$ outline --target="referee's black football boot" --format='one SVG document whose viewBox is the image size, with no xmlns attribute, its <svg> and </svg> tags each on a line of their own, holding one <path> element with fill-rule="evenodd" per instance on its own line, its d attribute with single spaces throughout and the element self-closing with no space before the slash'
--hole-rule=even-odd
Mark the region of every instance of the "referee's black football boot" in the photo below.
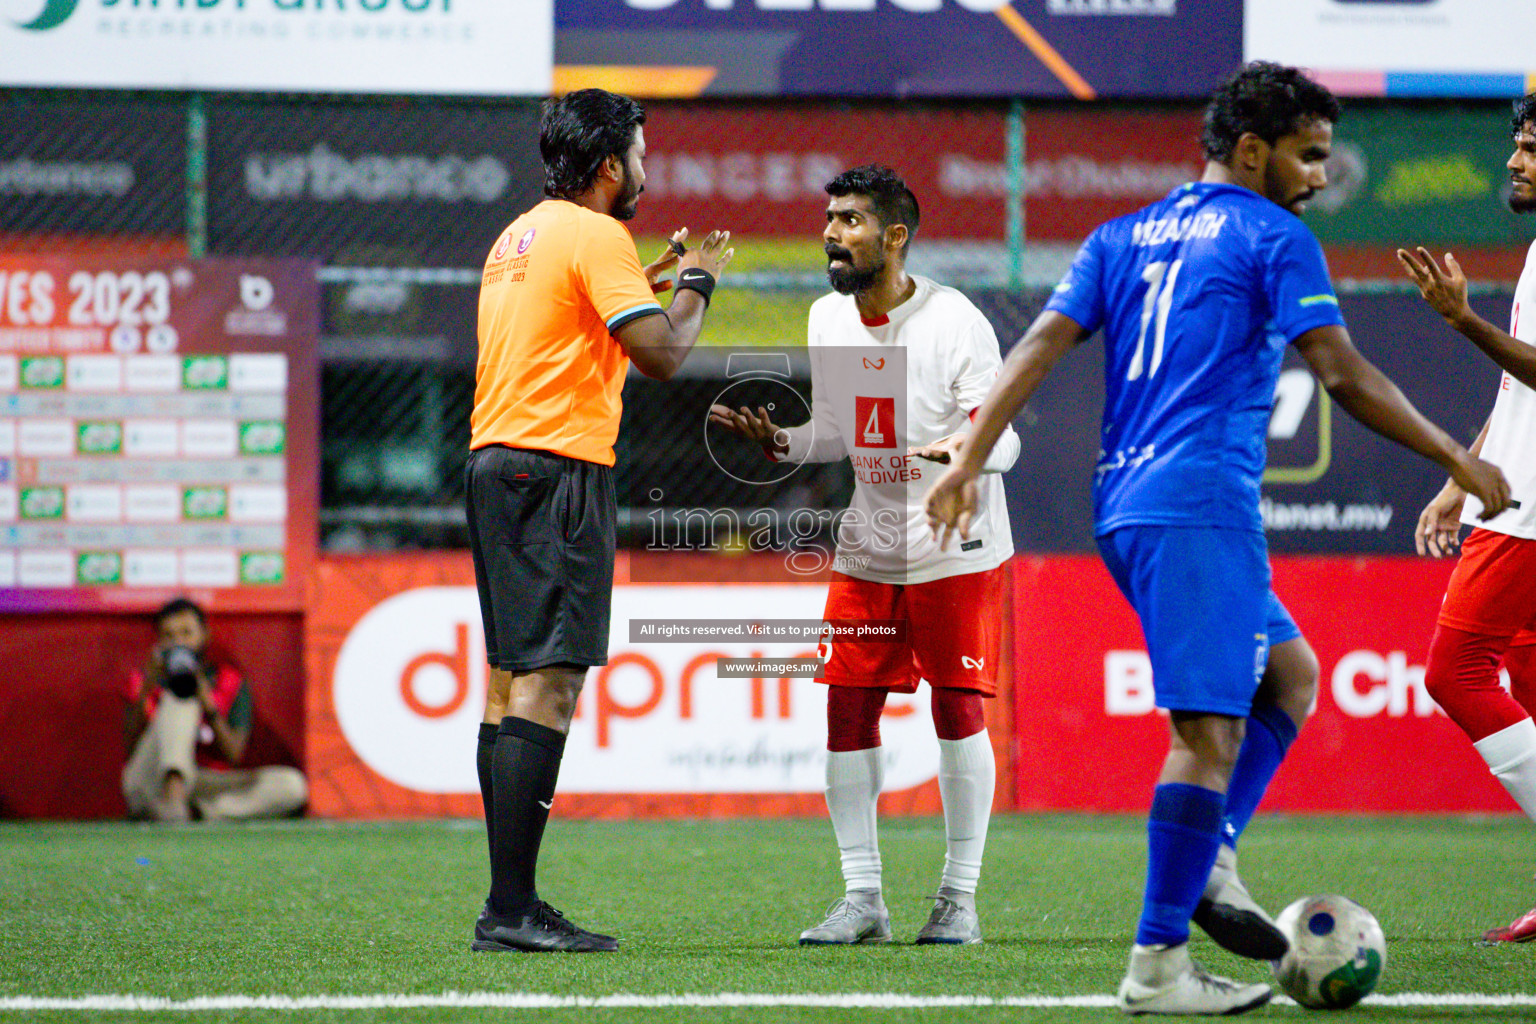
<svg viewBox="0 0 1536 1024">
<path fill-rule="evenodd" d="M 1289 949 L 1289 941 L 1267 912 L 1252 899 L 1237 873 L 1235 850 L 1223 844 L 1203 894 L 1191 917 L 1221 948 L 1248 959 L 1272 961 L 1281 959 Z"/>
<path fill-rule="evenodd" d="M 583 952 L 617 951 L 619 944 L 614 937 L 587 931 L 576 926 L 546 902 L 538 901 L 524 913 L 512 918 L 504 918 L 492 914 L 488 901 L 476 923 L 471 947 L 473 951 Z"/>
</svg>

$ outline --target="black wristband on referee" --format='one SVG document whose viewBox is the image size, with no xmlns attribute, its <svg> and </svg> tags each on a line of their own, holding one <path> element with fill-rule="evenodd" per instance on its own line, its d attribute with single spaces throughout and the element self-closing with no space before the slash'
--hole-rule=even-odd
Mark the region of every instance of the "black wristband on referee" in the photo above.
<svg viewBox="0 0 1536 1024">
<path fill-rule="evenodd" d="M 714 276 L 700 268 L 689 268 L 679 273 L 676 285 L 677 290 L 692 290 L 700 294 L 708 307 L 716 282 Z"/>
</svg>

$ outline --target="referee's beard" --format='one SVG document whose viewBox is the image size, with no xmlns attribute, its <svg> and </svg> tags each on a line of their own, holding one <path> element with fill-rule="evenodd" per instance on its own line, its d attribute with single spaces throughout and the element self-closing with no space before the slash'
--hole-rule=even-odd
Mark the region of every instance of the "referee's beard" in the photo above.
<svg viewBox="0 0 1536 1024">
<path fill-rule="evenodd" d="M 614 218 L 621 221 L 626 221 L 634 218 L 637 212 L 639 195 L 644 191 L 644 185 L 634 185 L 634 180 L 626 168 L 624 172 L 623 187 L 621 192 L 615 200 L 611 213 Z"/>
</svg>

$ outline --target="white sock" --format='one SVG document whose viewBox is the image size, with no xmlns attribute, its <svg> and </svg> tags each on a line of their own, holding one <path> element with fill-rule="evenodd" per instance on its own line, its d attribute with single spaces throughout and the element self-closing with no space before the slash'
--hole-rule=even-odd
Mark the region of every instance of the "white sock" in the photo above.
<svg viewBox="0 0 1536 1024">
<path fill-rule="evenodd" d="M 941 887 L 969 894 L 975 893 L 979 879 L 995 787 L 995 761 L 988 733 L 984 730 L 960 740 L 940 740 L 940 765 L 938 779 L 942 800 L 946 831 L 946 855 Z"/>
<path fill-rule="evenodd" d="M 1475 742 L 1474 746 L 1494 774 L 1529 818 L 1536 823 L 1536 723 L 1527 718 Z"/>
<path fill-rule="evenodd" d="M 848 752 L 828 751 L 825 796 L 841 856 L 841 865 L 847 891 L 872 890 L 878 893 L 881 888 L 881 860 L 878 845 L 876 818 L 877 800 L 883 781 L 883 752 L 881 746 Z"/>
</svg>

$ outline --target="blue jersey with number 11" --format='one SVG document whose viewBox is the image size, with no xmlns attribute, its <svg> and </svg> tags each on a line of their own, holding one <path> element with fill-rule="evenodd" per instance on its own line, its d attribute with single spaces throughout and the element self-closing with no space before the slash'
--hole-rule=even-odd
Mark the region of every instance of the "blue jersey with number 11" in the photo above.
<svg viewBox="0 0 1536 1024">
<path fill-rule="evenodd" d="M 1099 460 L 1095 470 L 1095 530 L 1100 535 L 1128 525 L 1214 526 L 1260 530 L 1259 495 L 1268 422 L 1285 345 L 1310 329 L 1343 322 L 1319 244 L 1297 216 L 1248 188 L 1197 182 L 1179 187 L 1158 203 L 1101 225 L 1085 242 L 1046 307 L 1072 318 L 1089 332 L 1104 327 L 1106 396 Z"/>
</svg>

